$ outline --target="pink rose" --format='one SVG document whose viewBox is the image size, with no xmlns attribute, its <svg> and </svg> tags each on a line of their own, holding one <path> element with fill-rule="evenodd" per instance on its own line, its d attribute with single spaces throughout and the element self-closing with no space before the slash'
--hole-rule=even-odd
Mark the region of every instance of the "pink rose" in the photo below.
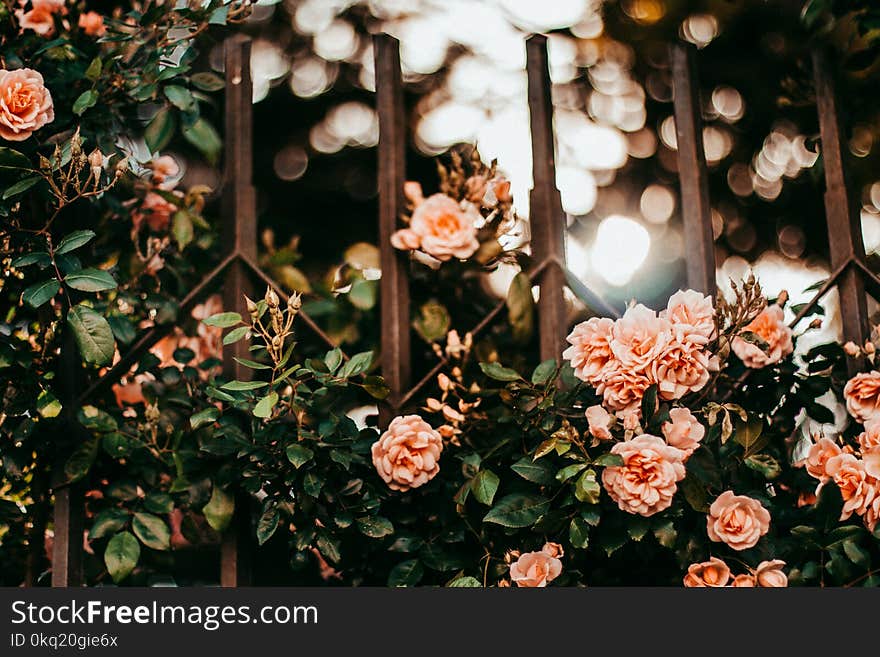
<svg viewBox="0 0 880 657">
<path fill-rule="evenodd" d="M 465 259 L 471 256 L 480 247 L 477 237 L 477 223 L 483 220 L 475 206 L 469 203 L 460 205 L 452 198 L 443 194 L 434 194 L 416 206 L 410 221 L 410 228 L 392 235 L 392 244 L 397 248 L 411 249 L 417 237 L 419 244 L 417 248 L 441 261 L 447 261 L 452 258 Z"/>
<path fill-rule="evenodd" d="M 26 12 L 22 9 L 15 9 L 15 15 L 22 31 L 27 30 L 31 30 L 41 36 L 47 37 L 52 35 L 55 30 L 55 25 L 54 14 L 48 9 L 44 7 L 34 6 L 34 8 Z"/>
<path fill-rule="evenodd" d="M 730 578 L 730 569 L 724 561 L 715 557 L 711 557 L 708 561 L 689 565 L 687 574 L 684 578 L 683 583 L 685 587 L 722 587 L 726 586 Z"/>
<path fill-rule="evenodd" d="M 841 453 L 828 459 L 825 468 L 826 474 L 839 488 L 844 502 L 840 519 L 842 521 L 847 519 L 854 513 L 861 516 L 873 501 L 877 492 L 877 480 L 870 476 L 867 472 L 863 461 L 848 453 Z M 820 483 L 816 494 L 824 484 Z"/>
<path fill-rule="evenodd" d="M 8 141 L 24 141 L 35 131 L 54 120 L 53 102 L 50 92 L 44 85 L 42 75 L 36 71 L 25 68 L 11 71 L 7 70 L 0 70 L 0 137 Z"/>
<path fill-rule="evenodd" d="M 787 575 L 783 572 L 782 567 L 785 566 L 785 562 L 781 560 L 774 560 L 770 561 L 764 561 L 759 564 L 755 572 L 755 576 L 758 586 L 768 588 L 783 588 L 788 586 L 788 580 Z"/>
<path fill-rule="evenodd" d="M 665 319 L 659 318 L 655 312 L 640 303 L 627 309 L 623 316 L 614 323 L 610 345 L 612 353 L 621 364 L 621 368 L 631 372 L 646 371 L 655 359 L 663 352 L 671 338 L 671 324 Z"/>
<path fill-rule="evenodd" d="M 168 229 L 172 215 L 176 212 L 178 208 L 161 195 L 154 192 L 148 192 L 141 204 L 132 214 L 133 227 L 135 232 L 139 231 L 145 221 L 150 229 L 156 232 L 160 232 Z"/>
<path fill-rule="evenodd" d="M 734 338 L 730 347 L 748 368 L 761 368 L 778 362 L 793 352 L 792 331 L 783 320 L 784 314 L 782 308 L 776 304 L 766 308 L 750 323 L 743 328 L 743 332 L 751 332 L 767 344 L 767 351 L 762 350 L 758 345 L 751 343 L 738 336 Z"/>
<path fill-rule="evenodd" d="M 100 37 L 106 33 L 106 28 L 104 24 L 103 18 L 98 12 L 90 11 L 80 15 L 78 25 L 82 29 L 86 35 Z"/>
<path fill-rule="evenodd" d="M 866 509 L 863 518 L 865 525 L 869 531 L 874 532 L 880 520 L 880 495 L 876 495 L 872 502 Z"/>
<path fill-rule="evenodd" d="M 609 428 L 612 423 L 613 419 L 606 409 L 600 405 L 594 405 L 587 408 L 585 414 L 589 427 L 589 431 L 592 436 L 600 440 L 609 440 L 613 437 Z"/>
<path fill-rule="evenodd" d="M 406 491 L 423 485 L 432 479 L 439 471 L 439 457 L 444 445 L 440 434 L 418 415 L 398 416 L 390 424 L 388 428 L 372 446 L 371 450 L 373 463 L 379 475 L 392 490 Z"/>
<path fill-rule="evenodd" d="M 661 429 L 668 444 L 682 451 L 687 458 L 697 449 L 705 434 L 705 428 L 687 408 L 672 408 L 669 413 L 669 421 L 663 423 Z"/>
<path fill-rule="evenodd" d="M 682 462 L 682 452 L 666 444 L 661 438 L 647 434 L 643 434 L 631 440 L 618 443 L 612 447 L 611 453 L 620 455 L 624 462 L 622 466 L 610 466 L 605 468 L 602 474 L 602 481 L 611 498 L 616 502 L 621 510 L 647 517 L 664 510 L 670 506 L 677 487 L 677 482 L 685 477 L 685 468 Z"/>
<path fill-rule="evenodd" d="M 718 542 L 723 542 L 736 551 L 750 548 L 756 545 L 761 536 L 768 532 L 770 520 L 770 513 L 756 500 L 746 496 L 737 496 L 731 491 L 725 491 L 711 505 L 707 519 L 707 530 L 710 540 Z"/>
<path fill-rule="evenodd" d="M 626 431 L 636 432 L 640 432 L 641 427 L 640 424 L 640 408 L 631 408 L 620 412 L 618 414 Z"/>
<path fill-rule="evenodd" d="M 570 346 L 563 352 L 562 357 L 569 361 L 576 377 L 595 386 L 601 382 L 603 369 L 613 357 L 610 346 L 611 332 L 614 325 L 613 319 L 593 317 L 576 325 L 567 337 Z"/>
<path fill-rule="evenodd" d="M 844 395 L 847 409 L 851 416 L 860 422 L 864 423 L 871 420 L 880 420 L 880 372 L 875 370 L 868 373 L 862 373 L 858 374 L 848 381 L 844 389 Z"/>
<path fill-rule="evenodd" d="M 828 480 L 829 476 L 826 471 L 827 461 L 832 457 L 841 454 L 841 448 L 832 440 L 828 438 L 821 438 L 812 445 L 804 462 L 807 472 L 815 478 L 823 482 Z"/>
<path fill-rule="evenodd" d="M 860 434 L 857 438 L 860 448 L 863 452 L 872 450 L 880 447 L 880 421 L 874 420 L 865 421 L 865 431 Z"/>
<path fill-rule="evenodd" d="M 596 388 L 597 393 L 602 394 L 606 406 L 615 411 L 634 411 L 638 414 L 640 405 L 645 392 L 653 383 L 645 372 L 625 369 L 616 361 L 612 361 L 605 370 L 601 381 Z"/>
<path fill-rule="evenodd" d="M 175 187 L 181 174 L 180 166 L 173 156 L 166 155 L 156 157 L 147 165 L 152 171 L 151 181 L 164 190 L 170 190 Z"/>
<path fill-rule="evenodd" d="M 757 582 L 755 576 L 748 574 L 740 574 L 735 577 L 731 584 L 732 587 L 739 588 L 752 588 L 756 587 Z"/>
<path fill-rule="evenodd" d="M 685 342 L 675 339 L 669 341 L 666 346 L 651 366 L 652 378 L 658 386 L 658 395 L 665 400 L 679 399 L 689 392 L 695 392 L 700 390 L 710 381 L 710 371 L 713 367 L 712 356 L 700 344 L 692 342 Z"/>
<path fill-rule="evenodd" d="M 715 314 L 712 298 L 693 290 L 679 291 L 670 297 L 666 310 L 660 313 L 660 317 L 667 319 L 678 334 L 682 336 L 683 341 L 704 345 L 714 338 L 716 333 Z"/>
<path fill-rule="evenodd" d="M 514 562 L 510 566 L 509 572 L 511 579 L 519 587 L 544 587 L 562 572 L 562 562 L 548 551 L 545 551 L 546 547 L 540 551 L 524 553 Z"/>
</svg>

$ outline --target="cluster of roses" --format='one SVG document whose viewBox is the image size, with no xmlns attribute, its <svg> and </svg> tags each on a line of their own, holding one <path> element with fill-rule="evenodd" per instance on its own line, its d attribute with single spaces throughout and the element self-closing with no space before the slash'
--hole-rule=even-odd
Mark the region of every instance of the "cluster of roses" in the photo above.
<svg viewBox="0 0 880 657">
<path fill-rule="evenodd" d="M 15 17 L 22 32 L 29 30 L 43 37 L 50 37 L 55 33 L 56 25 L 56 17 L 61 17 L 63 27 L 69 30 L 69 26 L 64 19 L 68 11 L 64 0 L 30 0 L 30 9 L 26 9 L 29 0 L 19 0 L 19 6 L 14 12 Z M 86 35 L 100 37 L 107 33 L 103 18 L 99 13 L 91 11 L 80 14 L 77 25 Z"/>
<path fill-rule="evenodd" d="M 847 444 L 841 445 L 836 440 L 820 436 L 812 446 L 803 464 L 809 474 L 818 480 L 816 495 L 826 483 L 832 482 L 839 488 L 844 503 L 840 519 L 845 520 L 855 514 L 861 517 L 869 530 L 874 531 L 880 519 L 880 372 L 873 371 L 858 374 L 848 381 L 844 389 L 847 410 L 856 421 L 863 424 L 864 430 L 857 436 L 858 450 Z"/>
<path fill-rule="evenodd" d="M 732 574 L 728 565 L 721 559 L 712 556 L 708 561 L 690 565 L 683 581 L 685 587 L 737 587 L 752 588 L 756 587 L 773 588 L 782 588 L 788 586 L 788 578 L 782 569 L 785 565 L 785 561 L 777 560 L 763 561 L 754 569 L 750 569 L 748 573 L 738 574 L 731 579 Z"/>
<path fill-rule="evenodd" d="M 656 386 L 659 398 L 676 401 L 688 393 L 701 390 L 709 381 L 711 372 L 718 369 L 718 360 L 707 347 L 716 334 L 715 313 L 712 299 L 692 290 L 678 292 L 671 297 L 665 310 L 658 313 L 640 304 L 631 306 L 620 319 L 592 318 L 576 326 L 567 338 L 570 345 L 563 354 L 573 368 L 575 376 L 593 386 L 603 398 L 603 404 L 590 407 L 586 412 L 590 433 L 596 440 L 612 440 L 611 428 L 617 419 L 608 410 L 614 411 L 630 437 L 639 430 L 642 398 L 649 387 Z M 685 475 L 684 463 L 703 438 L 706 430 L 686 407 L 672 408 L 669 421 L 662 426 L 664 438 L 643 434 L 613 446 L 611 452 L 622 457 L 623 466 L 605 468 L 602 481 L 611 496 L 623 511 L 649 516 L 668 508 L 677 489 L 677 484 Z"/>
<path fill-rule="evenodd" d="M 181 177 L 181 168 L 175 159 L 169 155 L 163 155 L 154 158 L 147 166 L 150 170 L 149 182 L 146 194 L 138 206 L 132 211 L 132 232 L 135 239 L 140 230 L 146 225 L 152 232 L 166 232 L 170 226 L 173 215 L 179 207 L 167 198 L 170 194 L 176 197 L 182 197 L 182 193 L 174 190 Z"/>
<path fill-rule="evenodd" d="M 479 230 L 487 224 L 487 218 L 497 213 L 503 214 L 511 207 L 510 182 L 501 176 L 488 177 L 484 174 L 475 174 L 465 181 L 463 198 L 456 199 L 444 193 L 437 193 L 425 198 L 420 183 L 410 181 L 405 184 L 404 193 L 412 209 L 408 227 L 397 231 L 390 237 L 394 248 L 424 254 L 435 261 L 445 262 L 455 258 L 463 261 L 474 255 L 480 248 Z"/>
</svg>

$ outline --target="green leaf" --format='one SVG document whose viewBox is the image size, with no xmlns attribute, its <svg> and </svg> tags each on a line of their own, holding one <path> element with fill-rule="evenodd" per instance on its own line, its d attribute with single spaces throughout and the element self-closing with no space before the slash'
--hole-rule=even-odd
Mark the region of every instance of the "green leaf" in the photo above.
<svg viewBox="0 0 880 657">
<path fill-rule="evenodd" d="M 482 588 L 482 585 L 479 580 L 471 576 L 461 576 L 457 577 L 447 584 L 447 587 L 454 588 Z"/>
<path fill-rule="evenodd" d="M 37 251 L 22 255 L 15 259 L 11 263 L 11 267 L 18 269 L 34 264 L 37 264 L 41 267 L 45 267 L 52 263 L 49 254 L 43 251 Z"/>
<path fill-rule="evenodd" d="M 164 149 L 171 140 L 176 129 L 177 122 L 174 113 L 168 108 L 163 108 L 156 114 L 147 127 L 144 134 L 145 141 L 151 152 L 155 153 Z"/>
<path fill-rule="evenodd" d="M 336 375 L 341 378 L 349 378 L 365 372 L 369 369 L 372 363 L 374 355 L 372 351 L 355 354 L 349 361 L 345 363 Z"/>
<path fill-rule="evenodd" d="M 814 507 L 818 525 L 823 528 L 827 532 L 834 528 L 838 523 L 842 512 L 844 502 L 840 490 L 833 480 L 823 483 L 819 491 L 817 501 Z"/>
<path fill-rule="evenodd" d="M 99 57 L 95 57 L 91 62 L 88 68 L 86 69 L 85 74 L 86 79 L 93 82 L 97 80 L 101 73 L 103 66 L 102 61 Z"/>
<path fill-rule="evenodd" d="M 372 538 L 381 538 L 393 534 L 394 530 L 392 523 L 386 518 L 380 516 L 368 517 L 359 518 L 356 520 L 359 531 L 365 535 Z"/>
<path fill-rule="evenodd" d="M 68 324 L 73 332 L 81 354 L 85 362 L 98 365 L 107 365 L 111 363 L 115 352 L 115 340 L 109 324 L 105 318 L 90 307 L 80 304 L 69 310 L 67 317 Z"/>
<path fill-rule="evenodd" d="M 97 90 L 91 89 L 80 94 L 73 104 L 72 109 L 73 113 L 80 116 L 88 109 L 95 105 L 99 96 Z"/>
<path fill-rule="evenodd" d="M 374 307 L 376 302 L 378 287 L 377 281 L 361 279 L 357 279 L 352 285 L 348 298 L 352 305 L 361 310 L 368 310 Z"/>
<path fill-rule="evenodd" d="M 220 137 L 215 128 L 207 121 L 203 118 L 198 118 L 191 126 L 183 128 L 182 133 L 185 139 L 203 154 L 210 164 L 214 165 L 218 162 L 220 153 L 222 148 L 222 142 Z"/>
<path fill-rule="evenodd" d="M 56 255 L 68 253 L 82 247 L 94 238 L 96 234 L 90 230 L 79 230 L 71 233 L 64 237 L 58 244 L 55 250 Z"/>
<path fill-rule="evenodd" d="M 235 326 L 243 322 L 240 314 L 235 312 L 220 312 L 201 321 L 206 325 L 224 328 Z"/>
<path fill-rule="evenodd" d="M 596 478 L 595 470 L 589 469 L 584 471 L 576 483 L 575 488 L 575 495 L 578 500 L 590 504 L 596 504 L 599 500 L 601 492 L 601 487 Z"/>
<path fill-rule="evenodd" d="M 750 415 L 746 423 L 736 417 L 735 426 L 734 440 L 744 448 L 744 456 L 748 457 L 760 451 L 767 442 L 766 437 L 762 437 L 764 425 L 763 419 L 755 415 Z"/>
<path fill-rule="evenodd" d="M 251 360 L 237 357 L 233 357 L 235 361 L 252 369 L 259 370 L 267 370 L 272 368 L 268 365 Z"/>
<path fill-rule="evenodd" d="M 214 73 L 208 72 L 194 73 L 190 78 L 190 80 L 194 86 L 203 91 L 210 92 L 218 91 L 224 88 L 225 84 L 224 80 L 219 76 Z"/>
<path fill-rule="evenodd" d="M 314 454 L 312 450 L 299 444 L 294 443 L 288 445 L 286 448 L 286 455 L 289 461 L 298 469 L 304 464 L 313 458 Z"/>
<path fill-rule="evenodd" d="M 165 96 L 174 106 L 184 112 L 190 112 L 197 108 L 197 103 L 189 90 L 179 85 L 166 85 L 163 90 Z"/>
<path fill-rule="evenodd" d="M 0 169 L 31 169 L 31 163 L 28 157 L 16 150 L 8 147 L 0 146 Z"/>
<path fill-rule="evenodd" d="M 563 483 L 575 476 L 587 467 L 587 463 L 574 463 L 560 469 L 555 476 L 556 480 Z"/>
<path fill-rule="evenodd" d="M 269 383 L 264 381 L 231 381 L 221 386 L 221 389 L 232 391 L 249 391 L 258 389 L 269 385 Z"/>
<path fill-rule="evenodd" d="M 655 537 L 661 546 L 671 549 L 674 547 L 677 536 L 677 532 L 672 521 L 671 520 L 667 520 L 654 527 L 653 532 Z"/>
<path fill-rule="evenodd" d="M 483 522 L 488 522 L 511 528 L 518 528 L 529 527 L 539 520 L 549 509 L 550 501 L 542 496 L 531 494 L 512 494 L 504 497 L 483 517 Z"/>
<path fill-rule="evenodd" d="M 656 384 L 649 386 L 645 391 L 641 403 L 641 412 L 645 423 L 648 424 L 653 417 L 657 409 L 658 388 Z"/>
<path fill-rule="evenodd" d="M 509 322 L 511 326 L 513 341 L 518 344 L 526 344 L 531 338 L 534 332 L 534 300 L 532 294 L 532 283 L 527 275 L 523 272 L 519 272 L 513 279 L 508 289 L 506 300 Z"/>
<path fill-rule="evenodd" d="M 579 517 L 576 517 L 571 520 L 569 527 L 569 541 L 573 547 L 585 549 L 589 546 L 589 534 L 590 528 L 586 521 Z"/>
<path fill-rule="evenodd" d="M 338 563 L 341 558 L 339 543 L 339 541 L 333 540 L 324 532 L 321 532 L 318 536 L 316 542 L 316 546 L 320 552 L 325 558 L 334 563 Z"/>
<path fill-rule="evenodd" d="M 280 516 L 278 510 L 273 506 L 269 506 L 262 514 L 258 522 L 256 535 L 259 545 L 262 545 L 272 537 L 276 530 L 280 522 Z"/>
<path fill-rule="evenodd" d="M 54 418 L 58 416 L 62 409 L 62 404 L 52 393 L 47 390 L 42 390 L 37 399 L 37 410 L 41 417 L 48 419 Z"/>
<path fill-rule="evenodd" d="M 386 399 L 390 393 L 390 388 L 385 382 L 383 378 L 379 376 L 370 375 L 365 377 L 363 383 L 364 390 L 375 399 L 380 400 Z"/>
<path fill-rule="evenodd" d="M 117 288 L 117 283 L 113 276 L 107 272 L 99 269 L 89 268 L 67 275 L 64 280 L 65 284 L 74 289 L 86 292 L 98 292 Z"/>
<path fill-rule="evenodd" d="M 189 213 L 185 210 L 177 210 L 172 217 L 172 234 L 181 252 L 189 244 L 193 241 L 194 235 L 194 228 L 192 219 Z"/>
<path fill-rule="evenodd" d="M 144 507 L 150 512 L 158 514 L 167 514 L 172 512 L 174 508 L 174 502 L 172 498 L 169 494 L 159 491 L 155 491 L 148 494 L 144 500 Z"/>
<path fill-rule="evenodd" d="M 534 385 L 541 386 L 545 385 L 552 379 L 556 372 L 557 368 L 557 363 L 555 359 L 550 359 L 544 361 L 538 365 L 532 373 L 531 380 Z"/>
<path fill-rule="evenodd" d="M 593 460 L 592 465 L 599 467 L 601 466 L 608 467 L 619 467 L 624 465 L 624 460 L 619 454 L 605 453 Z"/>
<path fill-rule="evenodd" d="M 343 363 L 343 355 L 341 349 L 335 348 L 328 351 L 325 356 L 324 360 L 330 372 L 332 373 Z"/>
<path fill-rule="evenodd" d="M 415 586 L 422 578 L 424 573 L 424 569 L 419 559 L 411 559 L 402 562 L 394 566 L 391 570 L 388 577 L 387 584 L 390 587 L 400 587 Z"/>
<path fill-rule="evenodd" d="M 270 417 L 274 406 L 277 404 L 279 397 L 276 392 L 272 391 L 267 395 L 261 398 L 255 406 L 253 410 L 253 416 L 260 418 L 266 418 Z"/>
<path fill-rule="evenodd" d="M 491 506 L 500 483 L 499 477 L 489 469 L 480 471 L 475 475 L 471 481 L 470 486 L 474 496 L 480 503 Z"/>
<path fill-rule="evenodd" d="M 214 9 L 209 18 L 208 23 L 214 25 L 225 25 L 227 21 L 229 6 L 228 4 L 224 4 Z"/>
<path fill-rule="evenodd" d="M 430 300 L 419 308 L 419 315 L 411 324 L 421 338 L 429 343 L 441 340 L 447 336 L 451 327 L 451 319 L 448 309 L 442 304 L 434 300 Z"/>
<path fill-rule="evenodd" d="M 146 546 L 156 550 L 164 551 L 170 549 L 170 531 L 166 523 L 159 517 L 149 513 L 142 512 L 133 514 L 132 527 L 134 533 L 141 541 Z"/>
<path fill-rule="evenodd" d="M 229 332 L 224 336 L 222 341 L 225 346 L 239 341 L 247 335 L 250 329 L 248 326 L 242 326 L 237 328 L 236 328 Z"/>
<path fill-rule="evenodd" d="M 60 290 L 60 282 L 55 278 L 35 284 L 25 289 L 22 295 L 22 301 L 34 308 L 37 308 L 52 299 Z"/>
<path fill-rule="evenodd" d="M 516 381 L 521 379 L 520 375 L 514 370 L 504 367 L 499 363 L 495 362 L 489 363 L 482 363 L 478 364 L 485 375 L 493 379 L 506 382 Z"/>
<path fill-rule="evenodd" d="M 551 485 L 555 482 L 554 469 L 552 465 L 545 461 L 534 461 L 531 457 L 525 456 L 511 466 L 511 469 L 521 477 L 529 481 L 542 485 Z"/>
<path fill-rule="evenodd" d="M 119 583 L 127 577 L 137 565 L 140 555 L 140 546 L 136 538 L 130 532 L 124 531 L 113 536 L 108 543 L 104 555 L 104 561 L 108 571 L 115 583 Z"/>
<path fill-rule="evenodd" d="M 114 508 L 111 508 L 100 511 L 95 517 L 88 535 L 89 540 L 97 540 L 103 538 L 120 530 L 124 527 L 129 517 L 129 512 L 123 509 Z"/>
<path fill-rule="evenodd" d="M 211 498 L 207 504 L 203 507 L 202 512 L 208 524 L 217 532 L 223 532 L 229 525 L 232 519 L 235 508 L 235 501 L 233 495 L 225 491 L 215 483 L 213 487 Z"/>
<path fill-rule="evenodd" d="M 88 473 L 97 456 L 99 446 L 99 442 L 97 438 L 91 438 L 79 444 L 64 464 L 64 472 L 67 482 L 70 483 L 80 480 Z"/>
<path fill-rule="evenodd" d="M 748 467 L 760 473 L 768 480 L 773 480 L 781 474 L 782 468 L 778 462 L 773 457 L 766 454 L 756 454 L 745 459 L 744 464 Z"/>
<path fill-rule="evenodd" d="M 190 425 L 193 430 L 197 429 L 202 426 L 215 422 L 220 416 L 220 410 L 213 406 L 210 406 L 194 414 L 190 418 Z"/>
<path fill-rule="evenodd" d="M 2 195 L 2 200 L 6 200 L 24 192 L 28 190 L 43 179 L 40 175 L 27 177 L 6 188 Z"/>
</svg>

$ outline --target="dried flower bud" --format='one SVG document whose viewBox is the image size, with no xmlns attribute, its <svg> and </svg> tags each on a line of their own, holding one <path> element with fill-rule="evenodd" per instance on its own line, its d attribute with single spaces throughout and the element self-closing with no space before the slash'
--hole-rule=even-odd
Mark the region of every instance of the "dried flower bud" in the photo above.
<svg viewBox="0 0 880 657">
<path fill-rule="evenodd" d="M 447 421 L 452 422 L 463 422 L 465 419 L 464 415 L 463 415 L 449 405 L 442 405 L 442 413 L 444 417 Z"/>
<path fill-rule="evenodd" d="M 269 308 L 272 309 L 277 308 L 279 304 L 279 298 L 277 294 L 271 287 L 267 287 L 267 289 L 264 298 Z"/>
<path fill-rule="evenodd" d="M 817 318 L 813 320 L 812 320 L 809 326 L 810 329 L 818 329 L 822 327 L 822 320 L 821 318 Z"/>
<path fill-rule="evenodd" d="M 298 313 L 301 307 L 302 307 L 301 294 L 295 293 L 288 297 L 287 304 L 288 310 L 293 313 Z"/>
<path fill-rule="evenodd" d="M 777 297 L 776 304 L 781 307 L 785 307 L 784 306 L 788 300 L 789 296 L 788 292 L 786 290 L 782 290 Z"/>
<path fill-rule="evenodd" d="M 277 349 L 281 349 L 283 345 L 283 340 L 282 336 L 278 335 L 277 335 L 272 338 L 272 344 L 273 348 Z"/>
<path fill-rule="evenodd" d="M 501 588 L 509 588 L 512 586 L 511 585 L 510 581 L 506 579 L 503 579 L 498 582 L 498 587 Z"/>
<path fill-rule="evenodd" d="M 129 169 L 128 162 L 127 158 L 121 158 L 117 163 L 115 169 L 115 174 L 117 178 L 125 174 Z"/>
<path fill-rule="evenodd" d="M 258 308 L 255 302 L 245 295 L 246 306 L 248 313 L 252 315 L 258 312 Z"/>
<path fill-rule="evenodd" d="M 95 148 L 88 156 L 88 160 L 89 164 L 92 169 L 100 169 L 103 167 L 104 159 L 103 153 L 99 149 Z"/>
<path fill-rule="evenodd" d="M 160 414 L 159 410 L 158 405 L 154 404 L 148 404 L 145 410 L 145 417 L 147 421 L 153 423 L 159 420 Z"/>
<path fill-rule="evenodd" d="M 439 373 L 437 379 L 438 377 L 438 384 L 441 390 L 445 392 L 451 391 L 453 389 L 454 385 L 447 375 L 443 373 Z"/>
<path fill-rule="evenodd" d="M 864 348 L 865 353 L 870 356 L 870 355 L 874 354 L 875 350 L 875 347 L 872 341 L 866 341 Z"/>
<path fill-rule="evenodd" d="M 853 341 L 849 341 L 845 343 L 843 349 L 846 354 L 851 357 L 857 357 L 860 353 L 860 349 Z"/>
<path fill-rule="evenodd" d="M 455 428 L 447 424 L 444 424 L 437 428 L 438 433 L 444 438 L 447 439 L 454 437 L 455 433 Z"/>
</svg>

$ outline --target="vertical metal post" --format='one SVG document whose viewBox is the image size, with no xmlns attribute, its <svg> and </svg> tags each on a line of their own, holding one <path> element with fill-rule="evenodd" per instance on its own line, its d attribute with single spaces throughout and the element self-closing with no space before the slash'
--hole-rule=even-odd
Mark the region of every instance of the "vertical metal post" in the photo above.
<svg viewBox="0 0 880 657">
<path fill-rule="evenodd" d="M 65 429 L 51 475 L 54 497 L 53 520 L 52 587 L 75 587 L 83 585 L 84 492 L 80 484 L 68 484 L 64 471 L 64 465 L 69 452 L 82 442 L 89 440 L 91 436 L 76 419 L 77 394 L 83 385 L 84 374 L 78 348 L 72 332 L 68 330 L 64 335 L 59 364 L 63 411 Z"/>
<path fill-rule="evenodd" d="M 374 37 L 376 92 L 380 131 L 378 149 L 379 241 L 382 274 L 380 289 L 381 315 L 381 359 L 382 373 L 391 391 L 387 401 L 380 409 L 380 424 L 384 426 L 391 420 L 410 384 L 411 370 L 410 299 L 405 256 L 391 246 L 391 237 L 404 210 L 403 187 L 405 180 L 405 164 L 406 132 L 398 40 L 386 34 L 379 34 Z"/>
<path fill-rule="evenodd" d="M 843 135 L 834 75 L 826 52 L 817 48 L 812 55 L 817 108 L 819 120 L 826 187 L 824 196 L 829 244 L 831 270 L 835 271 L 846 263 L 864 260 L 865 256 L 858 204 L 854 203 L 850 194 L 844 159 L 844 146 L 846 141 Z M 857 267 L 851 266 L 841 273 L 838 286 L 844 340 L 863 344 L 868 332 L 868 315 L 864 284 Z M 851 359 L 847 359 L 852 372 L 858 368 L 858 363 Z"/>
<path fill-rule="evenodd" d="M 679 42 L 670 45 L 670 53 L 673 82 L 673 93 L 682 212 L 688 285 L 693 289 L 714 296 L 717 290 L 714 248 L 708 180 L 708 174 L 703 145 L 701 110 L 698 79 L 696 72 L 696 49 L 693 45 Z"/>
<path fill-rule="evenodd" d="M 252 86 L 250 67 L 251 40 L 243 35 L 235 35 L 225 41 L 226 96 L 225 101 L 225 151 L 223 205 L 222 212 L 224 244 L 233 252 L 245 255 L 255 261 L 257 256 L 256 211 L 255 190 L 253 185 Z M 247 585 L 251 580 L 248 499 L 245 495 L 236 498 L 236 510 L 233 522 L 224 535 L 221 547 L 221 585 L 228 587 Z M 237 260 L 231 263 L 225 279 L 223 298 L 224 309 L 247 315 L 244 295 L 254 298 L 254 287 L 245 264 Z M 234 360 L 235 357 L 247 358 L 249 354 L 246 341 L 224 346 L 224 373 L 231 378 L 242 380 L 249 377 L 251 371 Z"/>
<path fill-rule="evenodd" d="M 538 319 L 541 360 L 561 359 L 566 332 L 566 308 L 563 289 L 565 284 L 565 237 L 566 221 L 555 179 L 556 175 L 551 89 L 546 36 L 534 35 L 527 40 L 528 104 L 529 102 L 532 151 L 533 187 L 530 196 L 530 218 L 533 254 L 537 262 L 550 261 L 539 277 L 540 295 L 538 306 Z"/>
</svg>

